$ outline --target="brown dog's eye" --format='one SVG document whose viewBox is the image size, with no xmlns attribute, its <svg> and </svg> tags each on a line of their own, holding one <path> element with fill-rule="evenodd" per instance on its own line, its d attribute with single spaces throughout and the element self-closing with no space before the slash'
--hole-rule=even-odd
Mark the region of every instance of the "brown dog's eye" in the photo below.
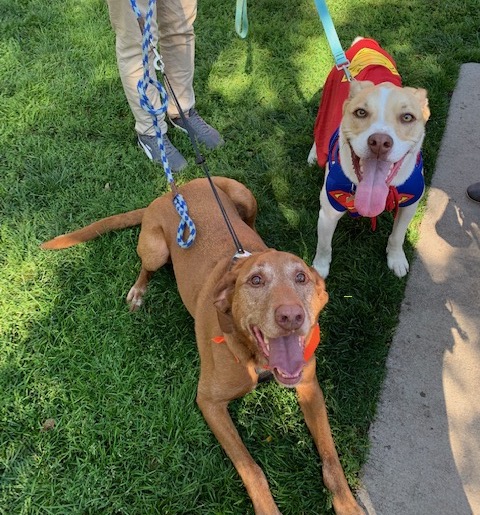
<svg viewBox="0 0 480 515">
<path fill-rule="evenodd" d="M 366 110 L 362 108 L 358 108 L 360 109 L 356 109 L 353 114 L 358 118 L 365 118 L 367 115 L 368 114 Z"/>
<path fill-rule="evenodd" d="M 306 276 L 303 272 L 298 272 L 295 279 L 297 283 L 305 283 L 307 279 Z"/>
<path fill-rule="evenodd" d="M 255 275 L 251 277 L 249 281 L 252 286 L 259 286 L 263 284 L 263 282 L 262 277 L 258 275 Z"/>
<path fill-rule="evenodd" d="M 409 123 L 410 123 L 416 120 L 415 116 L 410 113 L 406 113 L 402 115 L 401 120 L 402 122 Z"/>
</svg>

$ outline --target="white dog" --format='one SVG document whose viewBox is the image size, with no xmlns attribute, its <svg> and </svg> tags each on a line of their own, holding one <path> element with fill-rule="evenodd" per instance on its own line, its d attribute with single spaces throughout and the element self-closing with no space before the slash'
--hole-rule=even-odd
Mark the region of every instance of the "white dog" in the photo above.
<svg viewBox="0 0 480 515">
<path fill-rule="evenodd" d="M 341 70 L 333 69 L 327 78 L 315 126 L 315 141 L 307 160 L 326 167 L 324 184 L 320 196 L 321 207 L 318 220 L 318 243 L 313 265 L 323 278 L 328 276 L 332 253 L 331 242 L 337 223 L 346 210 L 353 216 L 364 216 L 372 218 L 373 225 L 376 217 L 385 210 L 395 210 L 395 219 L 386 250 L 388 266 L 399 278 L 407 274 L 409 267 L 403 248 L 406 231 L 424 191 L 423 165 L 420 151 L 425 132 L 425 125 L 430 115 L 426 90 L 403 87 L 393 59 L 373 39 L 357 38 L 346 54 L 351 63 L 349 69 L 354 78 L 352 82 L 347 82 Z"/>
</svg>

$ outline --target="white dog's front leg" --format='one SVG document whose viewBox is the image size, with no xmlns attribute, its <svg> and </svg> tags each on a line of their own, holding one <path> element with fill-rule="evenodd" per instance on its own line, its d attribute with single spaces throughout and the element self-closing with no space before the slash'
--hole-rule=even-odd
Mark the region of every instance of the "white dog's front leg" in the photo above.
<svg viewBox="0 0 480 515">
<path fill-rule="evenodd" d="M 392 232 L 389 237 L 386 250 L 388 267 L 399 277 L 405 276 L 409 270 L 409 264 L 404 252 L 403 247 L 407 228 L 415 213 L 417 208 L 418 202 L 406 207 L 400 208 L 397 216 L 394 222 Z"/>
<path fill-rule="evenodd" d="M 311 166 L 315 165 L 317 163 L 317 159 L 316 146 L 315 142 L 314 142 L 309 152 L 307 159 L 307 163 Z"/>
<path fill-rule="evenodd" d="M 332 254 L 332 238 L 337 224 L 343 213 L 336 210 L 330 205 L 324 187 L 320 195 L 320 204 L 321 206 L 318 219 L 317 230 L 317 237 L 318 237 L 316 253 L 313 263 L 313 266 L 324 279 L 328 276 Z"/>
</svg>

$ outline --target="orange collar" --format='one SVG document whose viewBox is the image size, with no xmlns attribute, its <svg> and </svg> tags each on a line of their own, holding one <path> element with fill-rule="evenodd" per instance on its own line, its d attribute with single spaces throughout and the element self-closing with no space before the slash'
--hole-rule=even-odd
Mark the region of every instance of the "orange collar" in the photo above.
<svg viewBox="0 0 480 515">
<path fill-rule="evenodd" d="M 313 328 L 309 339 L 304 351 L 304 359 L 307 363 L 313 355 L 320 342 L 320 330 L 318 322 Z"/>
<path fill-rule="evenodd" d="M 309 339 L 304 351 L 304 359 L 307 363 L 313 355 L 320 342 L 320 329 L 317 323 L 313 328 Z M 225 337 L 222 335 L 212 338 L 212 342 L 219 344 L 225 344 Z M 235 357 L 237 361 L 237 363 L 239 358 Z"/>
</svg>

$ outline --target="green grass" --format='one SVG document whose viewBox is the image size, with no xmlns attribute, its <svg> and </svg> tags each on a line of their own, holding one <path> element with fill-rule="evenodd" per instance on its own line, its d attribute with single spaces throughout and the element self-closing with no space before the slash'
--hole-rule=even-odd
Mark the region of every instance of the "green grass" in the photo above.
<svg viewBox="0 0 480 515">
<path fill-rule="evenodd" d="M 13 2 L 0 1 L 0 509 L 0 514 L 252 514 L 251 505 L 236 472 L 208 429 L 194 402 L 198 368 L 192 321 L 181 304 L 170 269 L 161 270 L 153 280 L 143 309 L 131 315 L 123 301 L 140 268 L 135 250 L 138 229 L 126 230 L 59 253 L 39 251 L 40 242 L 105 216 L 144 206 L 167 189 L 162 170 L 148 161 L 136 147 L 131 116 L 119 81 L 106 5 L 102 0 L 20 0 Z M 313 2 L 266 1 L 249 5 L 250 33 L 244 42 L 234 34 L 234 5 L 218 0 L 201 0 L 197 24 L 196 94 L 198 110 L 221 131 L 227 143 L 223 149 L 206 155 L 211 173 L 236 178 L 251 187 L 259 202 L 258 228 L 268 245 L 294 252 L 310 263 L 314 255 L 321 171 L 306 164 L 321 87 L 333 62 Z M 321 317 L 322 345 L 317 352 L 319 378 L 326 396 L 333 433 L 349 481 L 354 487 L 368 451 L 367 431 L 375 412 L 387 354 L 406 284 L 387 270 L 384 247 L 393 221 L 388 214 L 379 220 L 377 232 L 371 233 L 368 221 L 341 220 L 334 238 L 334 257 L 327 285 L 331 299 Z M 333 1 L 328 2 L 342 43 L 346 46 L 357 34 L 375 37 L 393 54 L 406 84 L 428 88 L 431 110 L 424 152 L 428 180 L 433 170 L 460 64 L 480 60 L 478 1 L 474 0 L 379 2 L 369 0 Z M 231 405 L 231 412 L 249 450 L 265 471 L 281 511 L 286 515 L 330 513 L 330 500 L 321 480 L 321 465 L 292 393 L 270 383 Z M 172 139 L 192 164 L 178 179 L 180 183 L 201 175 L 186 137 L 171 132 Z M 412 257 L 418 216 L 409 233 L 408 254 Z M 46 419 L 55 419 L 54 429 L 41 430 Z"/>
</svg>

